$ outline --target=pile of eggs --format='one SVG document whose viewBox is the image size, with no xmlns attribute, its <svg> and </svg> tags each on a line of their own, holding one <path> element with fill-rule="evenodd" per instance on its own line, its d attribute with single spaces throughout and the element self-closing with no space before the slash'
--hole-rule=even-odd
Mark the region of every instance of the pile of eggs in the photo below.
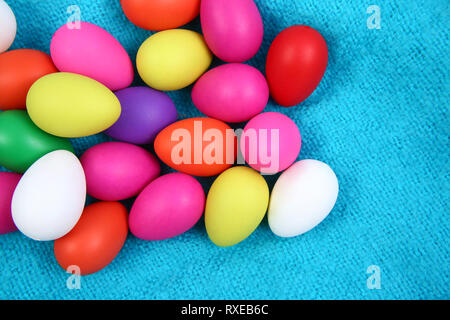
<svg viewBox="0 0 450 320">
<path fill-rule="evenodd" d="M 122 9 L 130 21 L 139 27 L 155 31 L 140 47 L 135 61 L 139 75 L 148 86 L 130 87 L 135 76 L 132 62 L 122 45 L 107 31 L 92 23 L 80 22 L 78 27 L 63 25 L 55 32 L 50 44 L 50 55 L 33 49 L 7 50 L 15 39 L 16 21 L 13 13 L 4 1 L 0 0 L 0 111 L 0 165 L 14 172 L 0 172 L 0 234 L 18 230 L 31 239 L 54 242 L 54 254 L 61 267 L 78 266 L 83 275 L 97 272 L 109 264 L 123 247 L 129 230 L 134 236 L 147 241 L 163 240 L 178 236 L 193 227 L 203 215 L 208 236 L 214 244 L 225 247 L 234 245 L 246 239 L 259 225 L 267 212 L 270 229 L 279 237 L 293 237 L 311 230 L 329 214 L 338 198 L 338 181 L 330 166 L 316 160 L 297 160 L 301 146 L 301 134 L 294 121 L 279 112 L 263 112 L 270 95 L 281 106 L 289 107 L 301 103 L 314 91 L 323 77 L 327 64 L 327 46 L 321 34 L 309 26 L 293 26 L 283 30 L 274 40 L 267 55 L 266 77 L 257 69 L 244 63 L 259 51 L 263 37 L 263 21 L 254 0 L 205 0 L 159 1 L 121 0 Z M 165 91 L 178 90 L 192 85 L 192 102 L 206 117 L 177 120 L 176 106 Z M 102 132 L 118 141 L 101 143 L 90 148 L 78 159 L 69 139 L 88 136 Z M 179 28 L 200 14 L 203 34 Z M 193 177 L 217 176 L 206 196 L 200 183 Z M 271 193 L 263 175 L 282 172 Z M 226 123 L 247 122 L 240 135 Z M 161 175 L 160 160 L 177 172 Z M 208 71 L 214 55 L 226 63 Z M 129 213 L 120 201 L 136 197 Z M 87 193 L 99 201 L 85 207 Z M 235 166 L 240 155 L 248 165 Z M 145 149 L 145 145 L 153 145 L 156 155 Z"/>
</svg>

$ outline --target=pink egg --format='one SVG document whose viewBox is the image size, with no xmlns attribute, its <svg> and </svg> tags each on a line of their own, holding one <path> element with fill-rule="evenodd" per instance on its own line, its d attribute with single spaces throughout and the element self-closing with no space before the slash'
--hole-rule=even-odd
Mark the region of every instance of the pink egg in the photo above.
<svg viewBox="0 0 450 320">
<path fill-rule="evenodd" d="M 265 78 L 260 71 L 253 67 L 245 64 L 235 63 L 220 66 L 210 70 L 199 79 L 192 90 L 192 99 L 194 104 L 201 112 L 210 117 L 218 119 L 227 122 L 240 122 L 247 121 L 264 110 L 269 98 L 269 89 Z"/>
<path fill-rule="evenodd" d="M 118 90 L 127 87 L 132 83 L 134 75 L 133 67 L 130 59 L 127 53 L 120 43 L 110 34 L 105 30 L 98 26 L 87 22 L 80 22 L 80 28 L 73 28 L 77 25 L 66 24 L 59 28 L 55 33 L 51 41 L 50 49 L 52 59 L 55 65 L 60 71 L 80 74 L 91 78 L 100 82 L 112 90 Z"/>
<path fill-rule="evenodd" d="M 284 170 L 290 166 L 297 158 L 299 154 L 301 146 L 301 137 L 300 132 L 296 124 L 288 116 L 275 112 L 266 112 L 256 116 L 248 122 L 244 129 L 240 139 L 240 147 L 245 160 L 252 168 L 265 174 L 274 174 Z"/>
<path fill-rule="evenodd" d="M 5 234 L 11 232 L 18 230 L 17 229 L 13 221 L 11 214 L 11 202 L 14 191 L 22 175 L 18 174 L 9 172 L 0 172 L 0 234 Z"/>
<path fill-rule="evenodd" d="M 160 165 L 156 157 L 151 154 L 143 148 L 130 144 L 121 142 L 105 142 L 92 147 L 85 152 L 80 159 L 86 178 L 87 193 L 93 197 L 101 200 L 110 201 L 117 201 L 126 199 L 135 196 L 150 182 L 160 175 Z"/>
<path fill-rule="evenodd" d="M 130 230 L 135 236 L 144 240 L 162 240 L 171 238 L 181 234 L 193 227 L 202 216 L 205 204 L 205 195 L 202 187 L 196 179 L 186 174 L 180 173 L 171 173 L 157 178 L 148 185 L 137 198 L 130 212 L 129 219 L 129 224 Z"/>
<path fill-rule="evenodd" d="M 254 56 L 260 48 L 263 38 L 263 23 L 258 9 L 253 0 L 202 0 L 201 3 L 200 15 L 203 34 L 209 47 L 217 57 L 227 62 L 242 62 L 248 60 Z"/>
</svg>

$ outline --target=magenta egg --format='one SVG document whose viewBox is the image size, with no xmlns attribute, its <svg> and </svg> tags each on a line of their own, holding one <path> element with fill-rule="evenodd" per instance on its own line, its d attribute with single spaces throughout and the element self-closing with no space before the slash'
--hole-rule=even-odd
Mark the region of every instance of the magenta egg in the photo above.
<svg viewBox="0 0 450 320">
<path fill-rule="evenodd" d="M 11 213 L 11 203 L 13 194 L 16 187 L 18 183 L 21 178 L 20 174 L 9 172 L 0 172 L 0 234 L 5 234 L 11 232 L 18 230 L 17 229 L 13 221 Z"/>
<path fill-rule="evenodd" d="M 90 148 L 81 156 L 80 160 L 84 170 L 86 178 L 87 193 L 93 197 L 101 200 L 110 201 L 117 201 L 126 199 L 135 196 L 150 182 L 160 175 L 160 165 L 156 157 L 143 148 L 131 144 L 120 142 L 106 142 L 94 146 Z"/>
<path fill-rule="evenodd" d="M 240 148 L 246 162 L 254 169 L 264 174 L 274 174 L 282 171 L 289 167 L 297 158 L 299 154 L 301 146 L 301 137 L 300 132 L 295 122 L 285 115 L 277 112 L 266 112 L 258 115 L 251 119 L 246 125 L 240 138 Z"/>
<path fill-rule="evenodd" d="M 227 122 L 243 122 L 248 120 L 263 111 L 269 99 L 269 89 L 265 78 L 260 71 L 253 67 L 245 64 L 235 63 L 230 63 L 212 69 L 203 75 L 196 83 L 192 91 L 192 99 L 194 104 L 201 112 L 210 117 L 218 119 Z"/>
<path fill-rule="evenodd" d="M 201 0 L 200 12 L 202 31 L 208 46 L 215 55 L 222 60 L 228 62 L 242 62 L 248 60 L 254 56 L 260 48 L 263 38 L 263 24 L 261 16 L 257 7 L 253 0 Z"/>
<path fill-rule="evenodd" d="M 202 186 L 196 179 L 189 175 L 182 173 L 171 173 L 162 176 L 154 180 L 140 193 L 132 207 L 129 217 L 129 223 L 130 231 L 137 237 L 144 240 L 162 240 L 171 238 L 181 234 L 192 228 L 196 224 L 203 214 L 205 203 L 205 195 Z"/>
</svg>

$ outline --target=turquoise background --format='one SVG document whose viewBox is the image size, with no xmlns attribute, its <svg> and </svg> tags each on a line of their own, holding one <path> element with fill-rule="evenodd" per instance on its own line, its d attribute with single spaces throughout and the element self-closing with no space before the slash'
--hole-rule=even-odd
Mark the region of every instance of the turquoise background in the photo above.
<svg viewBox="0 0 450 320">
<path fill-rule="evenodd" d="M 297 0 L 256 0 L 265 24 L 264 42 L 258 54 L 248 63 L 263 71 L 269 44 L 279 32 L 290 25 L 305 24 L 316 28 L 326 39 L 329 49 L 329 65 L 320 86 L 306 102 L 293 108 L 282 108 L 271 101 L 265 110 L 282 112 L 295 120 L 302 133 L 303 143 L 299 159 L 314 158 L 328 163 L 335 171 L 340 182 L 340 193 L 336 206 L 327 219 L 311 232 L 295 238 L 281 239 L 272 234 L 265 219 L 259 228 L 245 241 L 231 248 L 218 248 L 209 241 L 202 221 L 187 233 L 167 241 L 145 242 L 130 235 L 122 251 L 108 267 L 95 274 L 82 277 L 80 290 L 67 290 L 66 281 L 69 276 L 55 261 L 51 242 L 33 242 L 18 232 L 0 236 L 0 298 L 5 299 L 398 299 L 450 299 L 449 278 L 449 122 L 448 118 L 449 92 L 449 27 L 450 2 L 446 0 L 371 1 Z M 151 33 L 136 27 L 125 18 L 118 0 L 7 0 L 17 16 L 18 32 L 13 48 L 33 48 L 48 52 L 51 36 L 68 19 L 67 6 L 75 4 L 81 8 L 81 19 L 97 24 L 110 32 L 122 43 L 134 61 L 138 47 Z M 170 94 L 175 102 L 181 119 L 201 115 L 190 99 L 190 87 Z M 368 290 L 366 269 L 371 265 L 379 266 L 381 273 L 381 290 Z M 381 29 L 369 29 L 365 23 L 370 16 L 365 10 L 374 3 L 381 8 Z M 79 156 L 89 146 L 107 139 L 101 135 L 72 140 Z M 198 18 L 184 28 L 200 30 Z M 212 179 L 201 179 L 207 190 Z M 271 187 L 276 176 L 269 179 Z M 141 83 L 137 74 L 135 84 Z"/>
</svg>

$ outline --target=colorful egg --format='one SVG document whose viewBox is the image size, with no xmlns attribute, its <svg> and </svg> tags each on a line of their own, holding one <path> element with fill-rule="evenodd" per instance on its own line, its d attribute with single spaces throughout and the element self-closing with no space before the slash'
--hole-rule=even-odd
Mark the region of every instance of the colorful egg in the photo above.
<svg viewBox="0 0 450 320">
<path fill-rule="evenodd" d="M 196 179 L 188 175 L 181 173 L 171 173 L 160 177 L 151 182 L 142 192 L 137 198 L 130 212 L 129 221 L 130 231 L 137 237 L 144 240 L 162 240 L 171 238 L 179 235 L 191 229 L 198 221 L 201 217 L 203 213 L 205 202 L 205 195 L 202 187 Z"/>
<path fill-rule="evenodd" d="M 286 107 L 294 106 L 302 102 L 310 96 L 319 84 L 326 70 L 328 59 L 328 51 L 326 43 L 324 39 L 320 33 L 311 27 L 296 25 L 288 28 L 282 31 L 275 39 L 271 45 L 267 55 L 266 68 L 266 74 L 272 98 L 279 104 Z"/>
<path fill-rule="evenodd" d="M 143 148 L 131 144 L 120 142 L 105 142 L 94 146 L 90 148 L 84 153 L 80 159 L 86 177 L 87 193 L 97 199 L 111 201 L 117 201 L 126 199 L 135 196 L 147 185 L 160 174 L 160 166 L 158 160 L 151 154 Z"/>
<path fill-rule="evenodd" d="M 290 166 L 297 158 L 299 154 L 301 146 L 301 137 L 300 132 L 296 124 L 288 116 L 275 112 L 266 112 L 256 116 L 247 123 L 240 138 L 240 148 L 246 162 L 253 168 L 265 174 L 274 174 L 284 170 Z"/>
<path fill-rule="evenodd" d="M 5 167 L 10 170 L 21 173 L 25 172 L 33 163 L 44 155 L 52 151 L 63 149 L 74 153 L 74 151 L 69 140 L 51 135 L 39 129 L 31 120 L 25 111 L 21 110 L 8 110 L 0 113 L 0 165 Z"/>
<path fill-rule="evenodd" d="M 23 175 L 14 192 L 11 205 L 12 217 L 16 226 L 24 235 L 35 240 L 47 241 L 57 239 L 68 233 L 75 225 L 79 219 L 84 207 L 86 195 L 86 184 L 83 169 L 77 157 L 72 153 L 65 150 L 58 150 L 47 154 L 36 161 Z"/>
<path fill-rule="evenodd" d="M 128 216 L 126 208 L 120 202 L 97 202 L 86 207 L 80 219 L 76 225 L 68 234 L 54 241 L 54 252 L 56 260 L 63 269 L 67 271 L 69 266 L 78 266 L 81 275 L 86 275 L 94 273 L 104 268 L 111 263 L 121 250 L 126 240 L 128 232 Z"/>
<path fill-rule="evenodd" d="M 228 62 L 242 62 L 250 59 L 257 53 L 262 43 L 264 30 L 263 26 L 263 22 L 258 9 L 253 0 L 202 0 L 200 12 L 202 29 L 205 39 L 209 47 L 216 56 L 222 60 Z"/>
<path fill-rule="evenodd" d="M 236 159 L 237 153 L 237 140 L 233 129 L 221 121 L 209 118 L 191 118 L 179 121 L 172 124 L 160 132 L 156 138 L 154 144 L 155 151 L 157 155 L 165 164 L 178 171 L 196 176 L 212 176 L 220 173 L 233 165 Z"/>
<path fill-rule="evenodd" d="M 80 137 L 92 135 L 108 129 L 119 118 L 121 111 L 121 107 L 119 101 L 112 91 L 100 83 L 94 80 L 84 76 L 72 73 L 54 73 L 41 78 L 33 84 L 29 91 L 27 98 L 27 110 L 30 117 L 37 126 L 48 133 L 58 136 L 65 137 Z"/>
<path fill-rule="evenodd" d="M 148 144 L 152 143 L 159 132 L 167 126 L 176 121 L 177 117 L 177 112 L 174 103 L 167 94 L 147 87 L 132 87 L 120 90 L 115 93 L 121 104 L 121 114 L 118 120 L 108 129 L 104 133 L 118 140 L 135 144 Z"/>
<path fill-rule="evenodd" d="M 51 41 L 50 49 L 52 58 L 55 64 L 60 71 L 74 73 L 86 76 L 98 81 L 113 91 L 127 87 L 132 83 L 134 75 L 133 67 L 130 59 L 127 53 L 120 43 L 110 34 L 105 30 L 98 26 L 87 22 L 80 22 L 80 28 L 71 28 L 67 23 L 56 31 Z"/>
<path fill-rule="evenodd" d="M 153 88 L 166 91 L 177 90 L 188 86 L 197 80 L 208 68 L 212 61 L 212 55 L 207 46 L 203 38 L 200 34 L 193 31 L 180 29 L 174 29 L 159 32 L 148 38 L 141 46 L 138 52 L 136 62 L 138 71 L 141 77 L 146 84 Z"/>
<path fill-rule="evenodd" d="M 17 27 L 16 19 L 14 13 L 8 5 L 4 0 L 0 0 L 0 53 L 5 52 L 11 46 L 14 41 L 16 35 Z"/>
<path fill-rule="evenodd" d="M 9 172 L 0 172 L 0 235 L 16 231 L 17 229 L 13 221 L 11 211 L 11 202 L 14 191 L 22 175 L 18 174 Z"/>
<path fill-rule="evenodd" d="M 206 72 L 196 83 L 192 91 L 192 99 L 194 104 L 201 112 L 210 117 L 218 119 L 227 122 L 243 122 L 248 120 L 263 111 L 269 99 L 269 89 L 265 77 L 255 68 L 245 64 L 232 63 L 220 66 Z"/>
<path fill-rule="evenodd" d="M 198 16 L 200 8 L 200 0 L 148 0 L 144 1 L 140 0 L 121 0 L 122 9 L 129 20 L 134 24 L 141 28 L 153 31 L 158 31 L 177 28 L 189 22 Z"/>
<path fill-rule="evenodd" d="M 268 216 L 269 225 L 273 233 L 281 237 L 291 237 L 303 234 L 316 226 L 328 216 L 334 206 L 338 196 L 339 187 L 337 177 L 331 168 L 325 163 L 315 160 L 302 160 L 292 165 L 291 167 L 281 174 L 274 187 L 271 195 Z"/>
<path fill-rule="evenodd" d="M 269 188 L 264 178 L 257 172 L 251 168 L 239 166 L 231 168 L 222 173 L 214 182 L 209 191 L 206 202 L 205 215 L 205 223 L 207 232 L 209 237 L 213 243 L 219 246 L 226 247 L 234 245 L 244 240 L 255 230 L 262 220 L 267 210 L 269 199 Z"/>
<path fill-rule="evenodd" d="M 43 76 L 48 74 L 58 72 L 49 55 L 41 51 L 30 49 L 17 49 L 0 54 L 0 110 L 19 109 L 26 109 L 26 97 L 29 89 L 34 82 Z"/>
</svg>

